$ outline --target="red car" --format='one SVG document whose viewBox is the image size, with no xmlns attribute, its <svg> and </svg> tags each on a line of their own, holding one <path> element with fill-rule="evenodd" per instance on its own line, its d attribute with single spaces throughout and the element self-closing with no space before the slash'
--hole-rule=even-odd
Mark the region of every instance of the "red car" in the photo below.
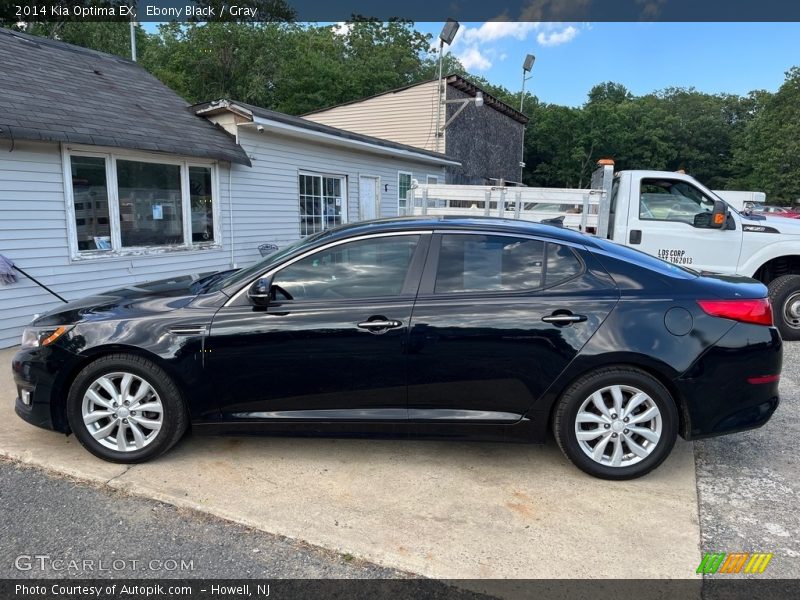
<svg viewBox="0 0 800 600">
<path fill-rule="evenodd" d="M 771 206 L 756 204 L 749 209 L 751 213 L 758 214 L 791 218 L 800 218 L 800 212 L 795 211 L 790 208 L 778 206 Z"/>
</svg>

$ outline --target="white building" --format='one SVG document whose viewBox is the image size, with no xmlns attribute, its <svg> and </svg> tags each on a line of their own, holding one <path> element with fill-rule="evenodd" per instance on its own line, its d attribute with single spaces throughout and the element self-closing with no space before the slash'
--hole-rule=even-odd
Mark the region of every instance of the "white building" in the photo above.
<svg viewBox="0 0 800 600">
<path fill-rule="evenodd" d="M 444 179 L 445 167 L 460 164 L 443 155 L 224 100 L 192 107 L 135 63 L 103 53 L 0 29 L 0 190 L 0 253 L 68 300 L 104 290 L 194 272 L 199 273 L 249 265 L 259 257 L 258 246 L 263 243 L 283 245 L 313 231 L 345 222 L 397 214 L 399 200 L 404 197 L 413 180 Z M 21 275 L 15 284 L 0 286 L 0 348 L 17 344 L 22 327 L 35 316 L 59 304 L 57 299 Z"/>
</svg>

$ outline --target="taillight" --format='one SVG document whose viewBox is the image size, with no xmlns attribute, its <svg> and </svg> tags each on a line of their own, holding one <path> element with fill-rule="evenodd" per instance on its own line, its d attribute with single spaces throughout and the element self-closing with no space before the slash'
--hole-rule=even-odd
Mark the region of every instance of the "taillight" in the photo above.
<svg viewBox="0 0 800 600">
<path fill-rule="evenodd" d="M 758 299 L 716 300 L 698 300 L 697 302 L 704 312 L 712 316 L 720 317 L 742 322 L 751 323 L 769 326 L 773 325 L 772 311 L 768 297 Z"/>
</svg>

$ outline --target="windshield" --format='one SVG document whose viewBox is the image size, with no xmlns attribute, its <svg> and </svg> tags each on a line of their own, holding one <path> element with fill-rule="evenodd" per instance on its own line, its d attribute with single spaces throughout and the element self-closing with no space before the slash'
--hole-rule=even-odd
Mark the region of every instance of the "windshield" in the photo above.
<svg viewBox="0 0 800 600">
<path fill-rule="evenodd" d="M 251 266 L 246 268 L 224 272 L 214 275 L 211 281 L 203 287 L 202 293 L 218 291 L 226 287 L 246 282 L 255 277 L 260 273 L 266 270 L 269 266 L 294 253 L 330 234 L 330 230 L 326 230 L 296 241 L 282 248 L 263 258 Z"/>
</svg>

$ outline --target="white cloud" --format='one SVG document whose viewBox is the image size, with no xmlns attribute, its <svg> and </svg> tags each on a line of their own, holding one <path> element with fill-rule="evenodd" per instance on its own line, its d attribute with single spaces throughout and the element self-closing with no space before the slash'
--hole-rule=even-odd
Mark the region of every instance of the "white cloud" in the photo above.
<svg viewBox="0 0 800 600">
<path fill-rule="evenodd" d="M 537 36 L 537 42 L 543 46 L 555 46 L 570 42 L 578 33 L 578 29 L 573 26 L 569 26 L 560 31 L 546 32 L 540 32 Z"/>
<path fill-rule="evenodd" d="M 510 37 L 520 40 L 526 39 L 529 33 L 539 28 L 540 24 L 533 22 L 489 21 L 476 28 L 466 28 L 463 36 L 465 41 L 482 43 Z"/>
<path fill-rule="evenodd" d="M 484 71 L 492 67 L 492 62 L 483 54 L 482 54 L 478 48 L 473 46 L 468 48 L 463 52 L 456 55 L 459 60 L 466 70 Z"/>
<path fill-rule="evenodd" d="M 337 22 L 332 26 L 334 34 L 341 36 L 345 36 L 349 34 L 353 27 L 353 23 L 343 22 Z"/>
</svg>

